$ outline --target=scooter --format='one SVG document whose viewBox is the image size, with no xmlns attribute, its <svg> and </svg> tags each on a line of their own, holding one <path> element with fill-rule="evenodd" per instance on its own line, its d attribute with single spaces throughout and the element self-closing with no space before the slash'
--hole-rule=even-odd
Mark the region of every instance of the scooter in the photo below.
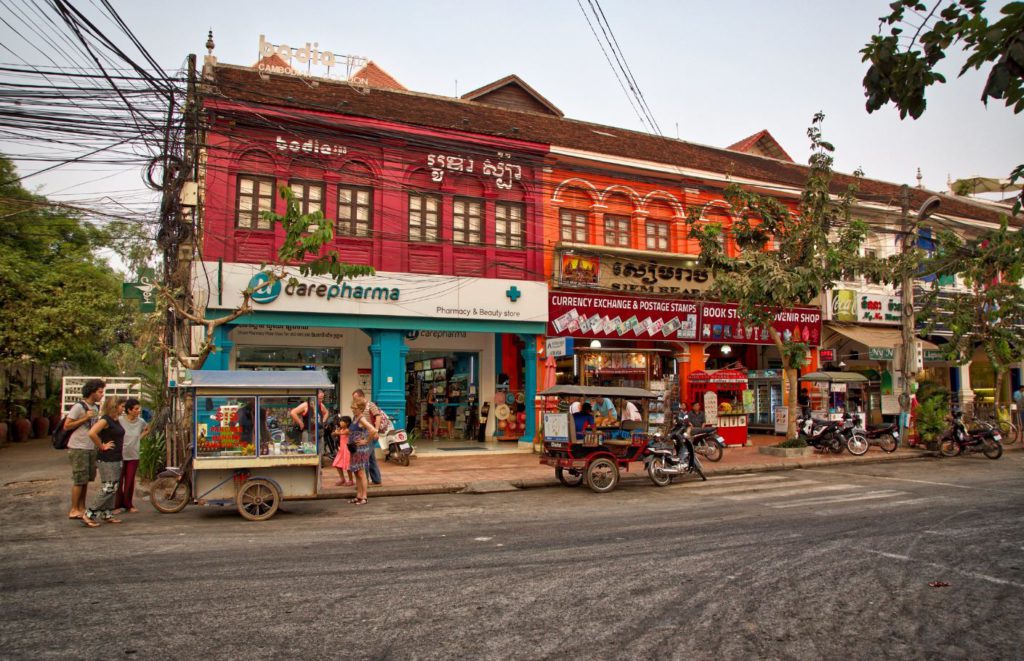
<svg viewBox="0 0 1024 661">
<path fill-rule="evenodd" d="M 688 414 L 684 412 L 678 416 L 668 438 L 669 444 L 653 443 L 647 447 L 645 461 L 648 474 L 653 483 L 658 486 L 668 486 L 675 477 L 688 473 L 696 473 L 703 481 L 707 480 L 694 447 L 695 441 L 710 442 L 724 444 L 724 440 L 717 433 L 717 428 L 711 427 L 694 428 Z"/>
<path fill-rule="evenodd" d="M 968 430 L 963 418 L 963 412 L 955 409 L 952 414 L 953 425 L 940 441 L 939 450 L 941 455 L 948 457 L 968 454 L 974 452 L 982 452 L 987 458 L 995 460 L 1000 458 L 1003 452 L 1002 443 L 1002 435 L 992 424 L 983 422 L 974 430 Z"/>
<path fill-rule="evenodd" d="M 839 454 L 843 452 L 845 440 L 839 432 L 841 422 L 835 421 L 818 420 L 808 416 L 797 420 L 798 433 L 808 446 L 823 452 L 829 451 L 835 454 Z"/>
<path fill-rule="evenodd" d="M 861 456 L 865 454 L 870 446 L 867 438 L 861 431 L 862 420 L 859 414 L 851 414 L 848 412 L 843 415 L 843 420 L 838 432 L 842 439 L 847 450 L 854 456 Z"/>
</svg>

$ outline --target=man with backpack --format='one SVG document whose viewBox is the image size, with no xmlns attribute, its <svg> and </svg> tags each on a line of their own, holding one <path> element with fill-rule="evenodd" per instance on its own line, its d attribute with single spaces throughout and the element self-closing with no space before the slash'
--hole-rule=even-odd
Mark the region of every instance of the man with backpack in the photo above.
<svg viewBox="0 0 1024 661">
<path fill-rule="evenodd" d="M 68 519 L 81 519 L 85 514 L 88 485 L 96 476 L 97 468 L 98 448 L 89 435 L 90 428 L 99 415 L 99 405 L 105 395 L 105 382 L 98 379 L 89 379 L 82 387 L 82 400 L 74 405 L 68 413 L 64 423 L 64 430 L 72 430 L 67 446 L 72 472 L 71 506 Z"/>
</svg>

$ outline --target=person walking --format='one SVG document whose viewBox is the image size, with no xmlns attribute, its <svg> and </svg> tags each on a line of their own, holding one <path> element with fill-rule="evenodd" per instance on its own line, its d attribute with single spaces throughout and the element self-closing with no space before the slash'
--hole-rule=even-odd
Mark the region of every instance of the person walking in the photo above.
<svg viewBox="0 0 1024 661">
<path fill-rule="evenodd" d="M 356 389 L 353 393 L 353 405 L 358 403 L 365 407 L 365 414 L 376 433 L 372 436 L 375 443 L 379 437 L 391 429 L 391 423 L 388 417 L 375 403 L 368 399 L 362 389 Z M 376 487 L 382 484 L 381 474 L 374 451 L 370 453 L 368 472 L 370 483 Z"/>
<path fill-rule="evenodd" d="M 90 438 L 89 431 L 95 419 L 99 417 L 99 404 L 103 399 L 105 392 L 105 383 L 98 379 L 89 379 L 82 387 L 82 401 L 71 407 L 65 422 L 65 429 L 73 431 L 68 440 L 68 451 L 72 472 L 71 506 L 68 519 L 82 519 L 86 510 L 86 500 L 89 483 L 95 479 L 97 470 L 97 446 Z"/>
<path fill-rule="evenodd" d="M 118 420 L 125 431 L 122 453 L 122 468 L 117 490 L 115 502 L 115 513 L 126 511 L 132 513 L 139 512 L 133 503 L 136 474 L 139 463 L 141 439 L 149 433 L 150 429 L 148 425 L 141 417 L 141 405 L 138 399 L 130 398 L 125 401 L 124 408 L 124 413 Z"/>
<path fill-rule="evenodd" d="M 367 502 L 368 490 L 368 475 L 370 460 L 374 453 L 374 447 L 377 436 L 377 431 L 368 415 L 368 408 L 365 401 L 356 401 L 354 398 L 352 406 L 352 414 L 353 424 L 350 431 L 349 442 L 355 445 L 355 452 L 352 453 L 351 462 L 349 467 L 355 476 L 356 495 L 350 502 L 356 505 L 362 505 Z"/>
<path fill-rule="evenodd" d="M 118 483 L 122 469 L 122 455 L 125 431 L 118 419 L 124 411 L 125 398 L 109 398 L 104 403 L 102 411 L 104 415 L 89 429 L 89 437 L 98 448 L 97 461 L 101 490 L 94 498 L 92 506 L 85 510 L 82 520 L 85 525 L 91 527 L 97 527 L 97 519 L 101 519 L 105 522 L 115 524 L 122 523 L 113 514 Z"/>
</svg>

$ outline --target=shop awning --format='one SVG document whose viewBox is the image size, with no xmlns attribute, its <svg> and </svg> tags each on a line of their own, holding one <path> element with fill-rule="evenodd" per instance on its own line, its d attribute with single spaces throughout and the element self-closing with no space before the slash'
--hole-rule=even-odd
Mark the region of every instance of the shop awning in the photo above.
<svg viewBox="0 0 1024 661">
<path fill-rule="evenodd" d="M 895 348 L 903 344 L 901 333 L 898 328 L 884 327 L 876 327 L 861 325 L 838 324 L 833 322 L 826 322 L 826 328 L 866 347 Z M 937 345 L 925 340 L 920 340 L 924 349 L 938 349 Z"/>
<path fill-rule="evenodd" d="M 854 372 L 819 371 L 806 374 L 799 377 L 799 381 L 816 382 L 845 383 L 864 383 L 868 382 L 868 378 L 862 374 Z"/>
<path fill-rule="evenodd" d="M 559 385 L 539 392 L 537 396 L 589 397 L 601 397 L 635 399 L 656 399 L 662 396 L 645 389 L 630 387 Z"/>
<path fill-rule="evenodd" d="M 308 371 L 265 371 L 223 370 L 197 370 L 192 372 L 191 384 L 180 384 L 185 387 L 206 388 L 271 389 L 334 389 L 333 385 L 326 373 L 322 370 Z"/>
</svg>

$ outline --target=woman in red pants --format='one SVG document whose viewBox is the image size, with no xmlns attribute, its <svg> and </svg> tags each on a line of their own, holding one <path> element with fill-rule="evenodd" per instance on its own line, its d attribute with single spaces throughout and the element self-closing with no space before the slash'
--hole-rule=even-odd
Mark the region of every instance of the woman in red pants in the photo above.
<svg viewBox="0 0 1024 661">
<path fill-rule="evenodd" d="M 141 406 L 139 400 L 130 397 L 125 403 L 124 414 L 118 419 L 125 430 L 124 443 L 122 453 L 122 472 L 116 495 L 115 504 L 116 511 L 138 512 L 137 508 L 133 504 L 136 472 L 139 464 L 141 439 L 148 433 L 149 427 L 141 417 Z"/>
</svg>

